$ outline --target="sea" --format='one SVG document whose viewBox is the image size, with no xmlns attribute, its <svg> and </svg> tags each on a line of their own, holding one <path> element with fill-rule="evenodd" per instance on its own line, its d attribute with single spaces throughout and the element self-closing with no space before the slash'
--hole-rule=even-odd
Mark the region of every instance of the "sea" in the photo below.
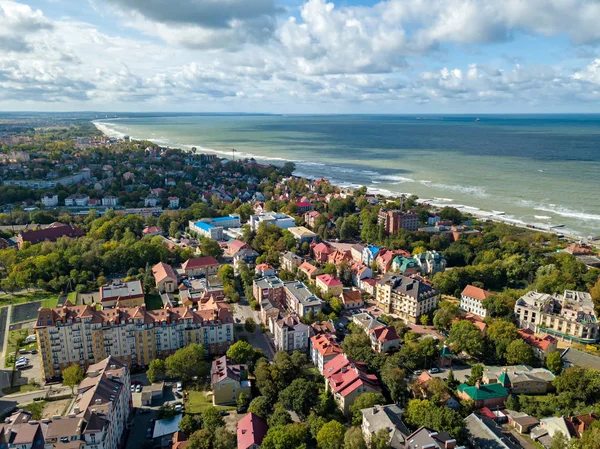
<svg viewBox="0 0 600 449">
<path fill-rule="evenodd" d="M 371 192 L 389 195 L 412 194 L 435 205 L 455 207 L 478 216 L 521 225 L 530 225 L 584 238 L 600 236 L 600 115 L 454 115 L 448 116 L 366 115 L 214 115 L 141 114 L 137 115 L 99 118 L 93 123 L 109 136 L 151 140 L 159 145 L 216 153 L 227 158 L 251 158 L 276 164 L 292 161 L 296 164 L 296 175 L 311 178 L 325 178 L 343 187 L 367 187 Z"/>
</svg>

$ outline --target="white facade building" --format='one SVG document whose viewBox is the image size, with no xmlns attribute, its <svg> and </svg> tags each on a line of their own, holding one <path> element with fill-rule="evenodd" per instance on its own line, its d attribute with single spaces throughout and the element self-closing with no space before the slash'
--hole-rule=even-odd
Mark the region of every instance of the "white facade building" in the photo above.
<svg viewBox="0 0 600 449">
<path fill-rule="evenodd" d="M 41 201 L 41 202 L 44 207 L 54 207 L 58 206 L 59 199 L 57 194 L 49 193 L 47 193 L 42 196 Z"/>
<path fill-rule="evenodd" d="M 468 285 L 461 293 L 460 309 L 464 311 L 478 316 L 484 319 L 487 315 L 487 311 L 483 305 L 483 300 L 487 298 L 491 293 L 483 289 L 470 285 Z"/>
<path fill-rule="evenodd" d="M 295 219 L 288 215 L 282 213 L 274 212 L 263 212 L 256 215 L 252 215 L 250 218 L 250 225 L 253 231 L 257 231 L 261 223 L 267 223 L 272 224 L 282 229 L 288 229 L 295 226 Z"/>
</svg>

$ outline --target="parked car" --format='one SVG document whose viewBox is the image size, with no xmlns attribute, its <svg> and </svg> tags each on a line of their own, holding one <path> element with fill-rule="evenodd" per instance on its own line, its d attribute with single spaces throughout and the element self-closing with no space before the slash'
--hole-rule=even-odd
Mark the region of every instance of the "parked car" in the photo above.
<svg viewBox="0 0 600 449">
<path fill-rule="evenodd" d="M 429 374 L 434 374 L 439 373 L 441 372 L 439 368 L 435 367 L 432 368 L 428 370 Z"/>
<path fill-rule="evenodd" d="M 422 371 L 420 370 L 416 370 L 415 372 L 414 370 L 414 375 L 415 375 L 417 376 L 422 374 Z"/>
<path fill-rule="evenodd" d="M 31 349 L 31 354 L 35 355 L 36 354 L 38 353 L 38 350 L 34 349 L 32 351 Z"/>
<path fill-rule="evenodd" d="M 24 349 L 19 349 L 18 353 L 21 354 L 28 354 L 29 352 L 28 350 Z"/>
<path fill-rule="evenodd" d="M 136 385 L 135 389 L 136 388 L 135 392 L 136 391 L 138 393 L 140 393 L 142 390 L 142 386 L 143 385 L 140 384 Z"/>
<path fill-rule="evenodd" d="M 178 382 L 176 386 L 176 390 L 179 392 L 182 392 L 183 391 L 183 387 L 181 382 Z"/>
<path fill-rule="evenodd" d="M 229 412 L 225 410 L 223 410 L 220 412 L 221 416 L 228 416 L 229 414 Z"/>
<path fill-rule="evenodd" d="M 241 408 L 237 408 L 236 411 L 237 414 L 243 414 L 247 413 L 247 407 L 239 407 Z"/>
<path fill-rule="evenodd" d="M 133 394 L 134 391 L 135 393 L 136 387 L 135 385 L 131 385 L 130 390 Z"/>
</svg>

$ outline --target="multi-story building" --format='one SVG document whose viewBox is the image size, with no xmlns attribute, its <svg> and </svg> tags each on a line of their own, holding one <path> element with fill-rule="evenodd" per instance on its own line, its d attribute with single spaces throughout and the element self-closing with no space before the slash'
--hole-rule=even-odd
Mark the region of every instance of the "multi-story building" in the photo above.
<svg viewBox="0 0 600 449">
<path fill-rule="evenodd" d="M 68 196 L 65 200 L 65 206 L 70 207 L 87 207 L 90 199 L 88 195 L 80 194 L 75 194 Z"/>
<path fill-rule="evenodd" d="M 42 196 L 41 201 L 41 202 L 44 207 L 55 207 L 57 206 L 59 201 L 58 196 L 57 194 L 51 193 L 47 193 Z"/>
<path fill-rule="evenodd" d="M 219 226 L 215 226 L 209 222 L 203 221 L 189 221 L 189 227 L 190 231 L 197 233 L 198 235 L 218 241 L 223 240 L 223 227 Z"/>
<path fill-rule="evenodd" d="M 173 293 L 177 288 L 177 276 L 174 271 L 172 267 L 168 264 L 160 262 L 152 268 L 152 273 L 155 279 L 157 290 L 161 293 L 165 292 L 168 293 Z"/>
<path fill-rule="evenodd" d="M 316 277 L 316 288 L 323 294 L 329 294 L 332 296 L 340 296 L 343 290 L 343 285 L 341 281 L 335 277 L 328 274 L 324 274 Z"/>
<path fill-rule="evenodd" d="M 436 308 L 440 295 L 432 286 L 420 278 L 414 277 L 408 277 L 388 272 L 378 284 L 376 294 L 377 306 L 382 309 L 385 313 L 391 313 L 399 316 L 404 320 L 409 322 L 416 323 L 422 315 L 427 314 Z"/>
<path fill-rule="evenodd" d="M 206 257 L 193 258 L 189 259 L 182 264 L 182 268 L 187 276 L 202 276 L 206 277 L 217 274 L 220 265 L 218 261 L 212 256 L 204 256 Z"/>
<path fill-rule="evenodd" d="M 594 306 L 590 293 L 566 290 L 563 295 L 552 295 L 531 291 L 521 297 L 515 304 L 514 312 L 520 328 L 530 329 L 535 333 L 549 334 L 567 340 L 583 343 L 595 343 L 599 338 L 599 324 L 594 310 Z"/>
<path fill-rule="evenodd" d="M 421 273 L 431 276 L 439 272 L 445 271 L 447 263 L 445 259 L 441 254 L 436 251 L 426 251 L 426 252 L 415 255 L 414 259 L 418 266 Z"/>
<path fill-rule="evenodd" d="M 212 362 L 211 371 L 211 384 L 213 392 L 213 405 L 235 404 L 240 394 L 243 393 L 251 397 L 251 383 L 248 379 L 248 369 L 247 365 L 241 364 L 236 364 L 226 356 L 222 356 Z"/>
<path fill-rule="evenodd" d="M 306 351 L 308 348 L 308 340 L 309 330 L 308 326 L 302 323 L 297 314 L 290 314 L 280 319 L 275 323 L 274 330 L 274 338 L 275 346 L 278 351 L 285 351 L 289 352 L 296 351 Z"/>
<path fill-rule="evenodd" d="M 368 445 L 370 445 L 372 437 L 384 428 L 388 432 L 389 436 L 388 444 L 391 449 L 404 449 L 406 438 L 410 433 L 406 426 L 402 420 L 403 410 L 394 404 L 389 405 L 377 405 L 371 408 L 362 409 L 362 430 L 363 436 Z"/>
<path fill-rule="evenodd" d="M 394 210 L 380 209 L 378 216 L 378 224 L 384 226 L 385 231 L 388 235 L 393 234 L 401 229 L 404 229 L 410 231 L 418 231 L 419 216 L 417 213 L 411 212 L 406 213 L 399 210 Z"/>
<path fill-rule="evenodd" d="M 91 170 L 88 168 L 83 168 L 80 172 L 60 178 L 52 180 L 7 180 L 3 181 L 3 185 L 8 186 L 19 186 L 34 189 L 49 189 L 57 187 L 58 185 L 65 186 L 74 185 L 91 178 Z"/>
<path fill-rule="evenodd" d="M 536 357 L 543 361 L 544 361 L 549 354 L 558 350 L 557 346 L 558 340 L 554 337 L 550 335 L 546 335 L 543 337 L 536 336 L 532 330 L 527 328 L 528 329 L 519 329 L 518 333 L 525 342 L 531 346 Z"/>
<path fill-rule="evenodd" d="M 325 364 L 340 354 L 342 354 L 342 350 L 340 346 L 337 342 L 335 336 L 331 334 L 320 334 L 310 337 L 310 357 L 314 365 L 318 368 L 320 373 L 322 374 L 324 369 Z"/>
<path fill-rule="evenodd" d="M 487 316 L 487 310 L 483 307 L 483 302 L 491 293 L 481 288 L 470 285 L 467 285 L 461 294 L 460 309 L 468 313 L 484 318 Z"/>
<path fill-rule="evenodd" d="M 304 262 L 303 258 L 289 251 L 287 251 L 280 256 L 280 261 L 281 269 L 286 270 L 292 272 L 297 268 Z"/>
<path fill-rule="evenodd" d="M 303 226 L 293 227 L 287 228 L 292 234 L 300 246 L 304 243 L 310 243 L 318 239 L 318 235 Z"/>
<path fill-rule="evenodd" d="M 31 414 L 22 410 L 17 411 L 0 425 L 0 438 L 4 447 L 24 449 L 63 448 L 94 449 L 116 449 L 121 447 L 122 439 L 131 408 L 130 374 L 127 367 L 111 356 L 96 364 L 90 366 L 84 379 L 79 386 L 76 399 L 68 416 L 33 421 Z"/>
<path fill-rule="evenodd" d="M 110 195 L 109 195 L 102 197 L 102 205 L 108 207 L 114 207 L 118 205 L 118 197 Z"/>
<path fill-rule="evenodd" d="M 167 206 L 171 209 L 175 209 L 179 208 L 179 204 L 180 202 L 178 197 L 168 197 L 169 205 Z"/>
<path fill-rule="evenodd" d="M 138 307 L 144 305 L 145 296 L 143 287 L 140 280 L 133 280 L 135 281 L 121 282 L 117 282 L 105 285 L 100 288 L 100 303 L 103 308 L 112 308 L 116 306 L 125 307 Z"/>
<path fill-rule="evenodd" d="M 262 304 L 265 298 L 285 309 L 291 313 L 295 313 L 305 318 L 310 311 L 316 316 L 322 307 L 322 302 L 319 298 L 312 294 L 305 284 L 299 281 L 284 282 L 274 276 L 269 276 L 254 281 L 253 286 L 253 293 L 256 300 Z"/>
<path fill-rule="evenodd" d="M 143 307 L 96 310 L 93 306 L 67 306 L 60 308 L 40 308 L 35 328 L 40 354 L 42 376 L 47 379 L 57 378 L 65 368 L 77 362 L 83 367 L 95 363 L 111 355 L 130 366 L 146 366 L 155 358 L 165 358 L 180 348 L 193 343 L 203 344 L 208 354 L 224 354 L 232 343 L 234 330 L 232 314 L 226 304 L 209 300 L 204 303 L 198 302 L 196 311 L 188 307 L 167 308 L 151 311 Z"/>
<path fill-rule="evenodd" d="M 282 229 L 288 229 L 295 226 L 295 219 L 288 215 L 282 213 L 274 212 L 263 212 L 256 215 L 252 215 L 249 222 L 252 230 L 257 231 L 261 223 L 265 223 L 274 225 Z"/>
</svg>

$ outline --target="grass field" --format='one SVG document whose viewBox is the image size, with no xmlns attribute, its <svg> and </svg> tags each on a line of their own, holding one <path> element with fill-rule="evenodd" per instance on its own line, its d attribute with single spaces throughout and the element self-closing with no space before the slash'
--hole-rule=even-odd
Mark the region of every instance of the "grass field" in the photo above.
<svg viewBox="0 0 600 449">
<path fill-rule="evenodd" d="M 192 414 L 199 414 L 208 407 L 213 406 L 211 399 L 205 395 L 205 392 L 201 391 L 188 391 L 188 399 L 184 402 L 185 408 L 185 412 Z M 217 410 L 222 410 L 231 411 L 237 409 L 233 406 L 216 406 Z"/>
<path fill-rule="evenodd" d="M 5 367 L 13 367 L 14 364 L 15 352 L 16 351 L 21 348 L 30 351 L 37 348 L 37 343 L 24 344 L 24 343 L 17 347 L 18 342 L 25 339 L 29 333 L 28 329 L 19 329 L 17 330 L 9 331 L 8 340 L 7 356 L 5 362 Z"/>
<path fill-rule="evenodd" d="M 73 305 L 77 305 L 77 302 L 78 296 L 77 292 L 69 292 L 67 296 L 67 300 L 73 304 Z"/>
<path fill-rule="evenodd" d="M 147 310 L 157 310 L 162 308 L 163 304 L 161 299 L 159 295 L 155 294 L 149 294 L 145 295 L 145 303 Z"/>
<path fill-rule="evenodd" d="M 8 294 L 0 294 L 0 306 L 9 305 L 13 305 L 32 302 L 48 300 L 55 300 L 54 305 L 58 301 L 58 297 L 55 293 L 45 292 L 39 292 L 22 293 Z"/>
</svg>

